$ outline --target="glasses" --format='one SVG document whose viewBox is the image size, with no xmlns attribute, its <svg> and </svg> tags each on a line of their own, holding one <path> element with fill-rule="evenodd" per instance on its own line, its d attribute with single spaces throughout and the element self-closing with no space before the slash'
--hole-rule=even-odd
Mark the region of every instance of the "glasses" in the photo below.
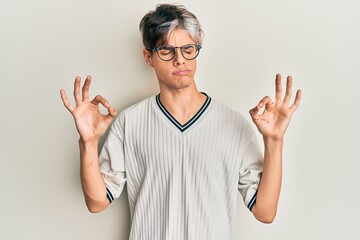
<svg viewBox="0 0 360 240">
<path fill-rule="evenodd" d="M 169 45 L 161 46 L 157 48 L 154 48 L 153 51 L 157 52 L 158 57 L 162 60 L 165 61 L 169 61 L 173 59 L 175 57 L 177 49 L 179 48 L 181 53 L 184 58 L 188 60 L 192 60 L 195 59 L 198 55 L 200 51 L 201 47 L 200 45 L 192 44 L 188 44 L 180 47 L 176 47 Z"/>
</svg>

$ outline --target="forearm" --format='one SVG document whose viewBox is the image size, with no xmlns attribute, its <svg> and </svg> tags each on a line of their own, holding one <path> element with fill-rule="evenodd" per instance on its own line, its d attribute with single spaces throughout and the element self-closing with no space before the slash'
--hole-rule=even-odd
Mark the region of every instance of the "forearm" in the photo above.
<svg viewBox="0 0 360 240">
<path fill-rule="evenodd" d="M 253 207 L 252 211 L 255 217 L 260 221 L 267 223 L 271 223 L 275 217 L 277 209 L 280 192 L 281 188 L 282 176 L 282 156 L 283 140 L 275 140 L 264 138 L 264 160 L 263 171 L 261 179 L 258 190 L 256 202 Z"/>
<path fill-rule="evenodd" d="M 104 180 L 100 172 L 99 164 L 98 159 L 98 142 L 91 142 L 85 143 L 80 138 L 79 142 L 80 152 L 80 168 L 81 182 L 87 207 L 92 212 L 98 212 L 106 208 L 109 203 L 106 197 L 106 188 Z"/>
</svg>

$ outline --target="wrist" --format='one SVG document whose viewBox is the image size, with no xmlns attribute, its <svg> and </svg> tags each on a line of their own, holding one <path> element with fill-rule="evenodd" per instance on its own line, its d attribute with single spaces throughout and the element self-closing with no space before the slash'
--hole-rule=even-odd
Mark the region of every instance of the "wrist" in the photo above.
<svg viewBox="0 0 360 240">
<path fill-rule="evenodd" d="M 99 140 L 93 140 L 83 141 L 85 140 L 80 137 L 78 141 L 78 142 L 81 148 L 82 147 L 97 147 L 98 145 Z"/>
<path fill-rule="evenodd" d="M 284 142 L 284 138 L 282 137 L 263 136 L 264 143 L 280 144 L 282 144 Z"/>
<path fill-rule="evenodd" d="M 278 150 L 282 151 L 283 143 L 283 138 L 275 138 L 269 137 L 265 137 L 263 138 L 264 142 L 264 145 L 266 150 L 275 151 L 273 150 L 278 151 Z"/>
</svg>

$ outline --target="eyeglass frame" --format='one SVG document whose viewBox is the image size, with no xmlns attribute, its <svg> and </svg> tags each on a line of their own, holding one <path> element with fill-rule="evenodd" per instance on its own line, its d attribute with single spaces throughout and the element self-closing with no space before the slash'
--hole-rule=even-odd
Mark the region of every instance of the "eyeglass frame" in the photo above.
<svg viewBox="0 0 360 240">
<path fill-rule="evenodd" d="M 171 45 L 161 45 L 163 46 L 153 48 L 153 49 L 151 50 L 156 52 L 158 57 L 163 61 L 170 61 L 174 59 L 176 55 L 176 52 L 177 48 L 179 48 L 182 56 L 187 60 L 194 60 L 199 54 L 202 47 L 201 45 L 197 44 L 187 44 L 180 47 L 176 47 L 175 47 Z M 158 52 L 162 47 L 172 47 L 173 49 L 173 57 L 167 60 L 165 60 L 162 58 L 160 56 Z M 187 46 L 190 46 L 188 45 L 195 46 L 197 51 L 197 52 L 194 58 L 190 58 L 185 57 L 182 49 Z"/>
</svg>

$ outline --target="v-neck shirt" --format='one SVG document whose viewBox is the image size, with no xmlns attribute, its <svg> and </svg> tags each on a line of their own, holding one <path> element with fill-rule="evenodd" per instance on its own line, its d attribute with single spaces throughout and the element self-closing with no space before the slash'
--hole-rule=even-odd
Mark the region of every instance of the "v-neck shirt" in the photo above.
<svg viewBox="0 0 360 240">
<path fill-rule="evenodd" d="M 206 110 L 209 105 L 210 105 L 211 99 L 206 93 L 201 93 L 204 94 L 206 97 L 205 101 L 201 107 L 193 117 L 184 124 L 180 124 L 176 119 L 176 118 L 171 115 L 171 114 L 165 107 L 161 102 L 160 98 L 160 94 L 156 95 L 156 102 L 159 107 L 159 108 L 163 113 L 169 120 L 171 122 L 182 132 L 183 132 L 187 129 L 198 120 L 201 116 Z"/>
<path fill-rule="evenodd" d="M 256 194 L 262 171 L 263 159 L 254 131 L 246 119 L 240 114 L 207 96 L 206 101 L 197 113 L 184 125 L 179 124 L 162 105 L 157 96 L 152 96 L 122 111 L 114 121 L 111 127 L 99 157 L 100 168 L 107 188 L 107 196 L 110 202 L 119 197 L 126 182 L 131 218 L 130 239 L 165 239 L 178 240 L 189 239 L 233 239 L 235 231 L 237 192 L 241 194 L 247 207 L 251 209 L 256 200 Z"/>
</svg>

